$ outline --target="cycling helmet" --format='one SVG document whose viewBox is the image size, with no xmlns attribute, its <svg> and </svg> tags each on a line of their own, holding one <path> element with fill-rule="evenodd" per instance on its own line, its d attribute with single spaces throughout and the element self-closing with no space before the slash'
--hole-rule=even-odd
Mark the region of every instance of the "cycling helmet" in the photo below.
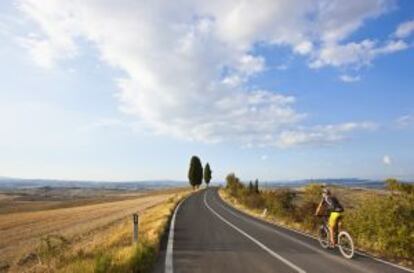
<svg viewBox="0 0 414 273">
<path fill-rule="evenodd" d="M 330 195 L 331 193 L 328 188 L 323 188 L 322 190 L 322 194 L 325 195 Z"/>
</svg>

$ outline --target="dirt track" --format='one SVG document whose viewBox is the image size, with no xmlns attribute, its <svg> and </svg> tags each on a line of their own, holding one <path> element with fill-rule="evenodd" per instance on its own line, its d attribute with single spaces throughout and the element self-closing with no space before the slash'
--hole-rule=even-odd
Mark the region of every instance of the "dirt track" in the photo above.
<svg viewBox="0 0 414 273">
<path fill-rule="evenodd" d="M 130 216 L 133 212 L 138 212 L 161 202 L 167 199 L 174 194 L 159 194 L 152 196 L 145 196 L 129 200 L 66 208 L 31 212 L 15 213 L 0 215 L 0 261 L 6 261 L 9 263 L 35 247 L 39 241 L 39 238 L 47 234 L 59 234 L 69 238 L 76 235 L 86 234 L 94 231 L 94 230 Z"/>
</svg>

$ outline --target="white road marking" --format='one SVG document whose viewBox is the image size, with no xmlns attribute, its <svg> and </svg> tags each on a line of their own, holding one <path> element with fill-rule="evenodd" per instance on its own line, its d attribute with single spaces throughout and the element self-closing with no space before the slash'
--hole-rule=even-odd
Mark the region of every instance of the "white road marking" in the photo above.
<svg viewBox="0 0 414 273">
<path fill-rule="evenodd" d="M 219 203 L 217 203 L 219 206 L 234 216 L 245 221 L 255 225 L 258 226 L 262 226 L 268 228 L 273 232 L 284 238 L 288 239 L 307 248 L 335 261 L 340 263 L 346 266 L 352 267 L 353 269 L 363 273 L 369 272 L 374 273 L 373 271 L 363 268 L 359 267 L 359 266 L 352 263 L 350 261 L 337 256 L 332 255 L 328 253 L 320 248 L 315 247 L 309 244 L 282 232 L 274 229 L 271 229 L 267 226 L 263 225 L 263 223 L 258 222 L 246 217 L 240 217 L 245 215 L 239 215 L 228 208 Z M 276 225 L 279 227 L 286 228 L 284 229 L 291 230 L 282 226 Z M 312 239 L 316 239 L 316 236 L 315 238 Z"/>
<path fill-rule="evenodd" d="M 256 239 L 245 232 L 236 226 L 234 225 L 223 217 L 213 209 L 209 206 L 206 200 L 207 190 L 204 194 L 204 203 L 207 208 L 221 220 L 253 242 L 272 256 L 292 268 L 296 271 L 300 273 L 306 273 L 306 271 L 305 271 L 286 259 L 281 256 Z"/>
<path fill-rule="evenodd" d="M 176 215 L 179 209 L 179 208 L 184 201 L 185 199 L 179 203 L 175 209 L 174 213 L 171 220 L 167 246 L 165 264 L 165 273 L 173 273 L 173 252 L 174 232 L 176 216 Z"/>
<path fill-rule="evenodd" d="M 362 270 L 357 266 L 352 264 L 347 260 L 342 259 L 335 256 L 329 255 L 321 249 L 318 249 L 289 235 L 283 233 L 276 230 L 271 230 L 274 232 L 284 237 L 292 240 L 323 255 L 341 262 L 351 266 L 356 269 Z M 398 265 L 376 257 L 370 255 L 360 251 L 355 251 L 356 254 L 363 256 L 394 267 L 405 271 L 414 273 L 414 270 L 403 266 Z M 285 226 L 270 222 L 266 222 L 276 226 L 296 233 L 307 237 L 315 240 L 319 240 L 316 236 L 309 234 L 293 229 L 289 228 Z M 262 224 L 259 222 L 255 222 L 247 218 L 243 218 L 238 215 L 234 212 L 229 209 L 218 203 L 218 205 L 233 215 L 239 218 L 250 222 L 254 224 Z M 364 269 L 364 272 L 366 272 L 367 269 Z M 373 271 L 368 271 L 369 273 Z"/>
</svg>

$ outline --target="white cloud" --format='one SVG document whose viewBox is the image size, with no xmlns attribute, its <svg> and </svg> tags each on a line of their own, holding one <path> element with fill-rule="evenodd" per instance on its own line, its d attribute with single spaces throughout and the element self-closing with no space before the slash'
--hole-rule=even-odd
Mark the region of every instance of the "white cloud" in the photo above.
<svg viewBox="0 0 414 273">
<path fill-rule="evenodd" d="M 346 138 L 345 134 L 358 130 L 371 130 L 376 129 L 377 125 L 369 122 L 358 123 L 350 122 L 349 123 L 337 124 L 333 125 L 317 126 L 310 128 L 303 128 L 299 130 L 291 130 L 283 131 L 279 136 L 277 140 L 276 145 L 283 148 L 288 148 L 293 146 L 302 145 L 319 145 L 330 144 L 342 141 Z"/>
<path fill-rule="evenodd" d="M 379 56 L 388 54 L 407 49 L 408 46 L 406 42 L 401 40 L 392 40 L 379 46 L 377 41 L 367 39 L 360 42 L 351 42 L 342 45 L 338 44 L 329 44 L 322 47 L 319 51 L 314 54 L 313 59 L 310 64 L 310 68 L 320 68 L 326 66 L 333 66 L 335 67 L 348 66 L 352 65 L 358 67 L 371 64 L 372 60 Z"/>
<path fill-rule="evenodd" d="M 414 20 L 412 20 L 400 24 L 397 28 L 395 32 L 395 36 L 399 38 L 405 38 L 410 36 L 414 31 Z"/>
<path fill-rule="evenodd" d="M 232 72 L 221 81 L 230 87 L 236 87 L 248 81 L 249 77 L 262 71 L 265 69 L 265 62 L 264 58 L 260 56 L 257 57 L 247 54 L 240 57 L 234 67 L 234 71 Z"/>
<path fill-rule="evenodd" d="M 352 76 L 344 74 L 345 75 L 340 75 L 339 79 L 344 82 L 349 83 L 357 82 L 360 81 L 360 76 Z"/>
<path fill-rule="evenodd" d="M 329 65 L 332 66 L 340 66 L 354 64 L 368 64 L 372 58 L 367 52 L 371 51 L 375 47 L 375 42 L 370 40 L 365 40 L 359 43 L 351 42 L 347 44 L 343 45 L 334 44 L 328 45 L 322 48 L 315 56 L 313 60 L 310 65 L 313 68 L 318 68 Z"/>
<path fill-rule="evenodd" d="M 294 47 L 294 51 L 302 55 L 304 55 L 308 54 L 312 51 L 313 47 L 313 45 L 312 43 L 308 41 L 305 41 L 298 44 Z"/>
<path fill-rule="evenodd" d="M 394 40 L 390 41 L 387 41 L 389 42 L 385 45 L 381 47 L 379 47 L 375 49 L 370 53 L 374 56 L 376 56 L 382 54 L 388 54 L 396 52 L 407 49 L 409 47 L 407 43 L 405 41 L 401 40 Z"/>
<path fill-rule="evenodd" d="M 345 6 L 341 1 L 294 1 L 290 0 L 238 1 L 190 1 L 184 0 L 168 2 L 124 0 L 122 5 L 117 1 L 98 1 L 18 0 L 20 10 L 40 27 L 38 33 L 21 38 L 21 43 L 27 47 L 37 62 L 45 67 L 52 67 L 58 60 L 76 57 L 81 49 L 80 40 L 96 49 L 102 61 L 123 71 L 126 75 L 119 79 L 119 92 L 117 96 L 122 111 L 135 116 L 154 132 L 199 141 L 214 142 L 229 140 L 258 145 L 289 146 L 296 144 L 334 142 L 346 138 L 345 134 L 366 127 L 357 123 L 350 129 L 344 129 L 344 124 L 303 128 L 300 123 L 307 115 L 295 110 L 295 98 L 272 90 L 250 89 L 248 83 L 251 78 L 266 69 L 266 57 L 258 55 L 254 50 L 258 43 L 274 46 L 289 46 L 293 52 L 310 57 L 314 67 L 370 63 L 374 57 L 404 48 L 403 41 L 392 42 L 382 46 L 371 40 L 341 44 L 343 40 L 364 24 L 364 20 L 383 14 L 391 1 L 379 0 L 349 0 Z"/>
<path fill-rule="evenodd" d="M 241 85 L 241 84 L 245 82 L 245 79 L 241 77 L 238 75 L 232 75 L 225 77 L 222 81 L 222 83 L 230 87 L 236 87 Z"/>
<path fill-rule="evenodd" d="M 388 155 L 384 155 L 382 160 L 383 164 L 387 165 L 391 165 L 392 163 L 391 157 Z"/>
<path fill-rule="evenodd" d="M 263 57 L 259 56 L 260 57 L 256 57 L 251 55 L 245 55 L 241 57 L 239 61 L 239 65 L 237 66 L 237 70 L 244 74 L 248 76 L 249 75 L 255 74 L 260 72 L 264 69 L 265 65 L 265 61 Z"/>
<path fill-rule="evenodd" d="M 414 115 L 413 115 L 407 114 L 409 115 L 404 115 L 400 117 L 396 120 L 396 123 L 398 127 L 403 128 L 410 127 L 408 126 L 414 125 Z"/>
<path fill-rule="evenodd" d="M 130 0 L 124 1 L 123 5 L 109 1 L 104 2 L 94 1 L 86 3 L 81 1 L 72 1 L 65 3 L 55 0 L 38 1 L 32 0 L 18 0 L 20 9 L 43 29 L 43 35 L 31 38 L 26 42 L 33 51 L 34 56 L 48 64 L 53 60 L 76 54 L 77 50 L 75 39 L 82 37 L 99 43 L 116 43 L 108 38 L 109 32 L 121 28 L 124 33 L 132 32 L 128 35 L 115 32 L 110 33 L 125 38 L 132 35 L 129 40 L 137 39 L 137 35 L 150 40 L 139 40 L 135 51 L 146 49 L 156 40 L 167 43 L 161 45 L 192 56 L 198 53 L 206 53 L 198 50 L 209 48 L 210 53 L 220 54 L 234 50 L 236 54 L 231 54 L 223 62 L 236 62 L 241 54 L 246 54 L 258 41 L 270 44 L 291 46 L 294 52 L 305 55 L 320 51 L 316 43 L 325 48 L 337 45 L 364 24 L 365 20 L 378 16 L 390 9 L 393 0 L 351 0 L 345 5 L 339 0 L 331 1 L 319 0 L 315 2 L 305 2 L 298 0 L 266 0 L 258 2 L 244 2 L 237 0 L 220 1 L 216 0 L 205 2 L 181 0 L 175 6 L 170 3 L 136 3 Z M 113 19 L 104 21 L 109 13 Z M 165 34 L 164 39 L 156 36 L 156 34 Z M 129 42 L 124 39 L 118 41 L 124 46 L 123 42 Z M 162 14 L 155 19 L 153 13 Z M 229 51 L 223 52 L 224 47 Z M 217 48 L 219 43 L 222 48 Z"/>
<path fill-rule="evenodd" d="M 47 68 L 51 68 L 54 66 L 56 59 L 72 58 L 76 54 L 77 50 L 75 45 L 72 43 L 64 44 L 60 44 L 51 40 L 45 39 L 40 39 L 35 36 L 30 36 L 18 39 L 19 44 L 23 47 L 27 48 L 36 63 L 40 66 Z"/>
<path fill-rule="evenodd" d="M 36 63 L 45 68 L 52 68 L 57 60 L 62 59 L 68 59 L 77 55 L 78 49 L 75 39 L 77 34 L 73 28 L 73 25 L 76 24 L 77 16 L 72 16 L 62 9 L 59 1 L 48 1 L 44 6 L 36 4 L 30 3 L 30 1 L 17 1 L 19 7 L 27 16 L 35 21 L 43 31 L 41 34 L 31 32 L 25 37 L 19 37 L 18 42 L 21 46 L 26 47 Z"/>
</svg>

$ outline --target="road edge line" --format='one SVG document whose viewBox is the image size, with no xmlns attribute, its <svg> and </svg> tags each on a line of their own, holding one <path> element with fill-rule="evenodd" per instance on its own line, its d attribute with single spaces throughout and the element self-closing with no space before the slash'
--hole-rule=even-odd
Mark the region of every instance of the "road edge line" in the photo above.
<svg viewBox="0 0 414 273">
<path fill-rule="evenodd" d="M 288 260 L 284 258 L 275 252 L 259 241 L 227 220 L 208 205 L 207 200 L 206 202 L 207 191 L 205 191 L 204 196 L 204 203 L 207 208 L 221 220 L 228 225 L 253 242 L 268 253 L 269 254 L 275 258 L 276 258 L 296 271 L 300 273 L 306 273 L 306 271 L 305 271 Z"/>
<path fill-rule="evenodd" d="M 280 228 L 288 230 L 306 237 L 316 240 L 319 240 L 316 236 L 303 232 L 287 227 L 287 226 L 268 221 L 265 219 L 257 217 L 258 216 L 251 215 L 235 207 L 227 202 L 218 194 L 219 198 L 226 204 L 238 211 L 249 216 Z M 414 273 L 414 270 L 404 266 L 393 263 L 371 255 L 368 253 L 363 252 L 355 249 L 355 253 L 362 256 L 370 258 L 377 261 L 408 272 Z"/>
<path fill-rule="evenodd" d="M 173 250 L 174 232 L 176 216 L 179 209 L 181 205 L 189 196 L 188 196 L 179 202 L 174 211 L 170 224 L 169 231 L 167 244 L 165 262 L 165 268 L 164 272 L 167 273 L 173 273 Z"/>
</svg>

